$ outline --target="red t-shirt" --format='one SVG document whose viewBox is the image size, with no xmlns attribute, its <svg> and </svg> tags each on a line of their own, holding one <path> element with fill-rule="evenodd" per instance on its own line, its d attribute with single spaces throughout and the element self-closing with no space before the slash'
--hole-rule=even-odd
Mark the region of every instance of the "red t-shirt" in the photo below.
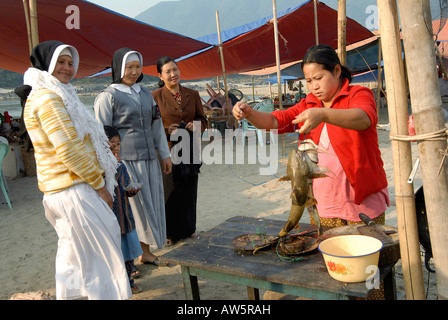
<svg viewBox="0 0 448 320">
<path fill-rule="evenodd" d="M 379 147 L 376 126 L 378 120 L 375 100 L 371 90 L 361 86 L 350 86 L 348 81 L 344 79 L 343 86 L 332 103 L 331 108 L 338 109 L 345 109 L 358 108 L 364 110 L 369 116 L 371 121 L 371 125 L 368 129 L 361 131 L 346 129 L 330 124 L 326 124 L 329 139 L 348 179 L 355 192 L 354 203 L 359 204 L 365 200 L 368 196 L 376 192 L 380 192 L 387 187 L 387 180 Z M 299 113 L 307 109 L 316 107 L 323 108 L 321 101 L 316 98 L 311 92 L 296 105 L 286 110 L 279 110 L 272 112 L 278 123 L 278 133 L 294 132 L 294 128 L 292 122 Z M 318 144 L 324 123 L 322 123 L 305 136 Z M 298 123 L 300 127 L 304 123 Z"/>
</svg>

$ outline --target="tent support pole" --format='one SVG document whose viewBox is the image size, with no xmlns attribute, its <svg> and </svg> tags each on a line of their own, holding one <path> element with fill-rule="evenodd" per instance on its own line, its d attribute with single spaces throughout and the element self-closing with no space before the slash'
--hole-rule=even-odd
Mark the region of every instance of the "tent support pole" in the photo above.
<svg viewBox="0 0 448 320">
<path fill-rule="evenodd" d="M 416 217 L 414 188 L 412 183 L 407 183 L 409 174 L 412 170 L 412 154 L 410 142 L 391 139 L 391 145 L 393 154 L 394 174 L 397 215 L 397 219 L 403 275 L 407 300 L 425 300 L 424 286 Z M 395 0 L 377 0 L 378 7 L 384 64 L 384 70 L 386 79 L 388 109 L 390 125 L 390 136 L 403 135 L 408 135 L 407 123 L 408 119 L 406 84 L 404 73 L 404 67 L 398 21 L 398 9 Z M 415 43 L 421 43 L 414 39 Z"/>
<path fill-rule="evenodd" d="M 219 14 L 217 10 L 216 13 L 216 18 L 218 35 L 219 43 L 219 50 L 222 67 L 223 75 L 225 90 L 226 103 L 228 108 L 228 115 L 229 127 L 233 129 L 233 120 L 232 122 L 233 117 L 231 115 L 232 113 L 230 107 L 228 94 L 228 90 L 226 74 L 225 64 L 223 52 L 223 48 L 221 38 L 220 29 Z"/>
<path fill-rule="evenodd" d="M 280 110 L 283 110 L 282 93 L 281 79 L 280 60 L 279 46 L 278 33 L 277 12 L 276 4 L 276 0 L 273 0 L 273 13 L 274 27 L 275 49 L 276 58 L 277 70 L 277 80 L 278 88 L 279 106 Z M 285 150 L 285 142 L 284 135 L 281 135 L 282 149 L 282 156 L 286 155 Z"/>
<path fill-rule="evenodd" d="M 381 99 L 381 93 L 383 85 L 383 78 L 382 71 L 383 71 L 381 63 L 382 61 L 382 48 L 381 37 L 378 37 L 378 70 L 377 89 L 377 112 L 378 120 L 380 115 Z"/>
<path fill-rule="evenodd" d="M 441 70 L 441 72 L 443 79 L 448 80 L 448 77 L 446 69 L 443 62 L 442 56 L 440 52 L 439 47 L 437 44 L 438 43 L 434 43 L 435 48 L 437 53 L 437 57 L 438 57 Z"/>
<path fill-rule="evenodd" d="M 272 91 L 271 82 L 269 82 L 269 95 L 272 100 Z"/>
<path fill-rule="evenodd" d="M 317 7 L 317 0 L 314 0 L 314 15 L 315 33 L 315 37 L 316 45 L 320 44 L 319 43 L 319 37 L 318 24 Z"/>
<path fill-rule="evenodd" d="M 29 0 L 30 16 L 31 33 L 32 37 L 33 48 L 38 44 L 39 44 L 38 22 L 37 9 L 36 0 Z"/>
<path fill-rule="evenodd" d="M 27 30 L 28 39 L 29 49 L 30 54 L 31 54 L 33 47 L 33 43 L 31 33 L 30 17 L 28 4 L 28 0 L 24 0 L 21 2 L 23 2 L 25 18 Z"/>
<path fill-rule="evenodd" d="M 407 36 L 403 40 L 407 62 L 407 71 L 409 82 L 409 88 L 412 105 L 412 113 L 414 118 L 416 134 L 425 134 L 445 129 L 445 124 L 436 68 L 436 61 L 432 31 L 428 32 L 427 21 L 431 25 L 431 14 L 429 1 L 411 0 L 404 1 L 400 0 L 398 2 L 403 33 Z M 432 250 L 437 280 L 438 300 L 448 300 L 448 251 L 446 247 L 448 240 L 448 235 L 446 231 L 448 227 L 448 172 L 447 168 L 448 162 L 443 159 L 443 150 L 447 153 L 447 141 L 445 133 L 437 140 L 422 140 L 418 143 L 425 202 Z M 419 61 L 415 64 L 408 61 Z"/>
<path fill-rule="evenodd" d="M 254 82 L 254 76 L 251 76 L 252 85 L 252 89 L 253 101 L 255 101 L 255 97 Z"/>
<path fill-rule="evenodd" d="M 345 66 L 346 64 L 346 20 L 347 22 L 346 13 L 346 0 L 338 0 L 338 53 L 341 65 Z"/>
</svg>

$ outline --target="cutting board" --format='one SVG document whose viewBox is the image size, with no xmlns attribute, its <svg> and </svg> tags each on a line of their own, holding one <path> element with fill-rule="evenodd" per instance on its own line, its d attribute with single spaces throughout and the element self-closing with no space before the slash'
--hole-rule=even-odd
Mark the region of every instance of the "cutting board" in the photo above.
<svg viewBox="0 0 448 320">
<path fill-rule="evenodd" d="M 379 266 L 394 264 L 400 259 L 400 250 L 398 236 L 398 232 L 396 227 L 385 225 L 376 225 L 381 229 L 386 232 L 395 232 L 387 235 L 392 239 L 391 243 L 385 244 L 380 252 L 379 262 Z M 360 234 L 357 228 L 360 226 L 364 226 L 364 224 L 360 224 L 356 225 L 350 225 L 339 227 L 332 228 L 324 232 L 323 239 L 335 236 L 344 235 L 360 235 Z"/>
</svg>

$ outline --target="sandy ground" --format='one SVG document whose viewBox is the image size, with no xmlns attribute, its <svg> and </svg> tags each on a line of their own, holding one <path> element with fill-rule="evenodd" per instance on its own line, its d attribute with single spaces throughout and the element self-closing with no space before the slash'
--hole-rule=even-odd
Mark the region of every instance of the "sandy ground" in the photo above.
<svg viewBox="0 0 448 320">
<path fill-rule="evenodd" d="M 19 177 L 12 179 L 8 178 L 9 192 L 14 210 L 9 209 L 5 203 L 0 205 L 0 250 L 2 259 L 0 261 L 0 299 L 8 299 L 16 293 L 45 290 L 54 295 L 55 282 L 54 277 L 54 264 L 57 245 L 57 235 L 45 217 L 42 204 L 42 194 L 37 187 L 36 177 Z M 285 168 L 281 163 L 275 176 L 259 176 L 259 168 L 264 166 L 258 162 L 254 164 L 248 164 L 246 159 L 245 164 L 208 163 L 202 166 L 199 180 L 197 229 L 197 233 L 205 232 L 229 218 L 238 215 L 278 219 L 286 222 L 289 213 L 290 201 L 290 185 L 286 183 L 276 184 L 276 179 L 285 173 Z M 181 274 L 179 266 L 157 267 L 150 265 L 142 265 L 136 262 L 142 274 L 135 282 L 144 289 L 141 293 L 134 295 L 131 299 L 140 300 L 174 300 L 185 299 Z M 387 127 L 387 109 L 381 109 L 379 136 L 379 143 L 389 184 L 389 190 L 392 204 L 386 214 L 386 224 L 396 226 L 397 222 L 397 215 L 395 206 L 392 152 Z M 246 288 L 221 282 L 199 279 L 202 300 L 247 300 Z M 436 278 L 434 274 L 429 274 L 423 266 L 423 272 L 428 290 L 428 299 L 433 300 L 437 298 Z M 396 266 L 396 282 L 398 299 L 406 299 L 404 291 L 400 261 Z M 281 144 L 277 145 L 279 159 L 285 158 L 290 148 L 294 147 L 294 135 L 285 137 L 286 152 L 282 152 Z M 180 242 L 174 246 L 156 251 L 159 256 L 184 244 Z M 216 155 L 217 159 L 224 158 L 230 147 L 223 143 L 222 153 Z M 416 190 L 421 184 L 419 171 L 414 184 Z M 247 95 L 252 95 L 252 89 L 248 87 L 241 90 Z M 266 87 L 257 91 L 256 95 L 266 94 Z M 309 222 L 308 214 L 304 214 L 301 222 Z M 413 155 L 417 156 L 417 146 L 413 145 Z M 209 142 L 203 142 L 202 147 L 206 146 Z M 245 150 L 247 159 L 247 146 Z"/>
</svg>

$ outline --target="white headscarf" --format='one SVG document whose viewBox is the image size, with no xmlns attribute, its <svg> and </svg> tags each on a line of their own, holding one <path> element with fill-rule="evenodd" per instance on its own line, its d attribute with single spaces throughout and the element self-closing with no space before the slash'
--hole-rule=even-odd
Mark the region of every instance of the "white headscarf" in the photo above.
<svg viewBox="0 0 448 320">
<path fill-rule="evenodd" d="M 56 65 L 57 59 L 58 61 L 59 56 L 64 55 L 68 55 L 72 57 L 73 62 L 74 72 L 72 78 L 71 77 L 70 82 L 76 74 L 78 69 L 79 63 L 79 55 L 77 50 L 73 46 L 67 45 L 59 45 L 55 50 L 51 59 L 51 61 L 48 70 L 48 74 L 52 74 Z"/>
<path fill-rule="evenodd" d="M 121 68 L 121 78 L 125 77 L 124 76 L 125 67 L 128 62 L 135 61 L 137 61 L 141 64 L 139 65 L 143 65 L 142 56 L 139 52 L 135 51 L 130 51 L 126 53 L 123 58 L 123 62 Z"/>
</svg>

